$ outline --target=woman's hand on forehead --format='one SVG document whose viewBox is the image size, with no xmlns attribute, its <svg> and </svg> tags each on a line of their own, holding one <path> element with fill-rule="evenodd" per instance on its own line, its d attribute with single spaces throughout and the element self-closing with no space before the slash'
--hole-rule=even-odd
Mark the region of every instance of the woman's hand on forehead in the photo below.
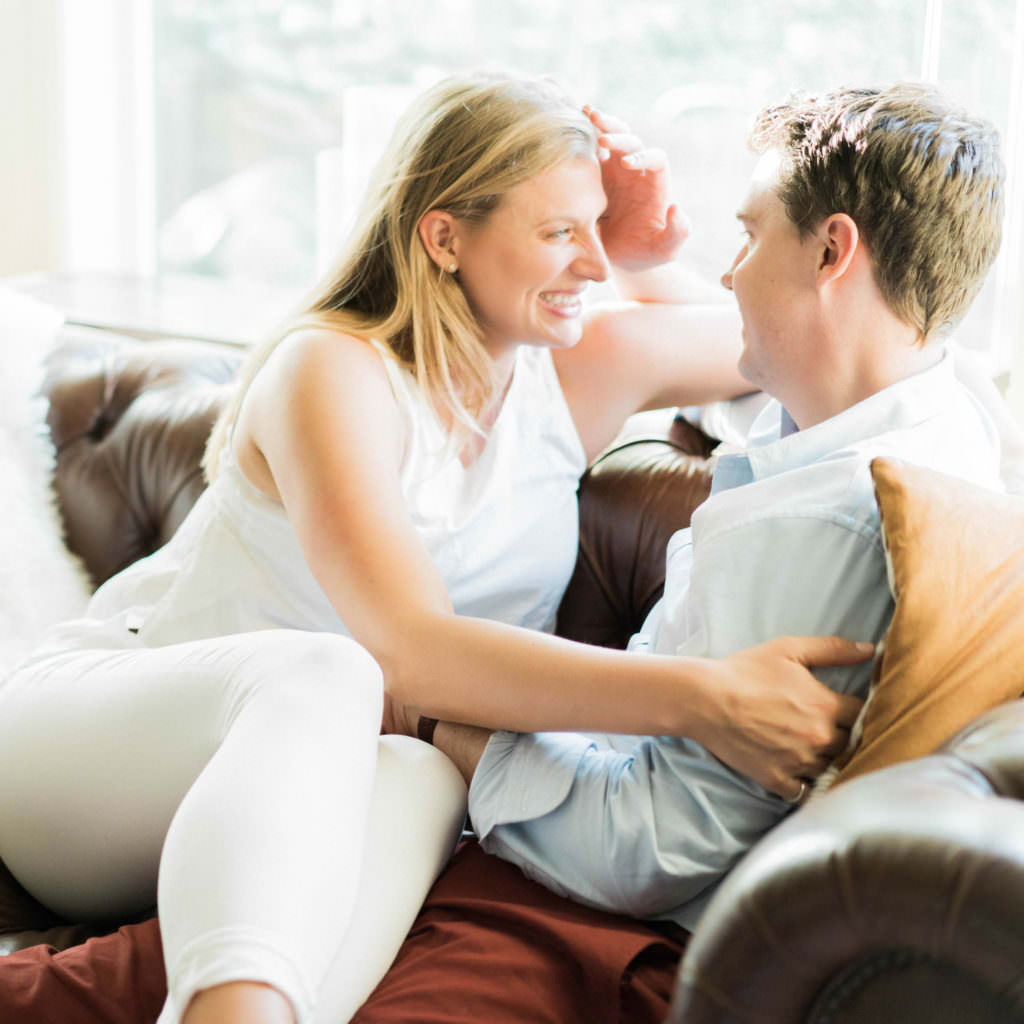
<svg viewBox="0 0 1024 1024">
<path fill-rule="evenodd" d="M 686 217 L 672 201 L 670 172 L 666 154 L 660 149 L 645 147 L 625 122 L 587 105 L 584 110 L 600 133 L 598 141 L 603 185 L 607 199 L 607 207 L 601 223 L 601 236 L 609 261 L 620 269 L 633 272 L 660 265 L 673 259 L 688 236 L 689 225 Z"/>
</svg>

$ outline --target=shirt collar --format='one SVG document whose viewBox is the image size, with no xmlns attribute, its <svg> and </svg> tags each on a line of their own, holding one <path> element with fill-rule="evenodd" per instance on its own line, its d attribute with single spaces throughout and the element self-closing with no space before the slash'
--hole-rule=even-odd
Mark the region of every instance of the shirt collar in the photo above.
<svg viewBox="0 0 1024 1024">
<path fill-rule="evenodd" d="M 780 403 L 774 399 L 767 404 L 752 425 L 747 446 L 743 451 L 723 454 L 719 461 L 740 460 L 746 463 L 750 478 L 755 480 L 811 464 L 838 450 L 853 446 L 892 430 L 905 429 L 928 419 L 948 408 L 956 382 L 951 354 L 945 351 L 937 363 L 925 370 L 895 383 L 819 424 L 800 431 Z"/>
</svg>

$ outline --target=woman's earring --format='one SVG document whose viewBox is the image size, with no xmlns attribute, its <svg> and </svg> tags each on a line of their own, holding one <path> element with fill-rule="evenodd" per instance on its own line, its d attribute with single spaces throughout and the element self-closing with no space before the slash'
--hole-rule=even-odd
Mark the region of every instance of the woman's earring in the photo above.
<svg viewBox="0 0 1024 1024">
<path fill-rule="evenodd" d="M 458 270 L 456 262 L 451 262 L 447 268 L 448 272 L 453 274 Z"/>
</svg>

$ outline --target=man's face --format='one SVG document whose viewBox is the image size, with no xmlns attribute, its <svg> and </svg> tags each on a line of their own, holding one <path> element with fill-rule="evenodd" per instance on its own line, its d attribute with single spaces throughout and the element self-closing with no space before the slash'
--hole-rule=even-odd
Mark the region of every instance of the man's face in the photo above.
<svg viewBox="0 0 1024 1024">
<path fill-rule="evenodd" d="M 790 220 L 776 190 L 779 183 L 780 159 L 776 152 L 768 152 L 759 161 L 746 196 L 737 214 L 743 230 L 743 243 L 729 270 L 722 276 L 722 284 L 735 294 L 743 325 L 743 348 L 737 367 L 746 380 L 786 403 L 788 394 L 808 383 L 812 386 L 818 368 L 814 342 L 820 335 L 816 330 L 820 313 L 816 285 L 820 248 L 813 233 L 803 240 Z"/>
</svg>

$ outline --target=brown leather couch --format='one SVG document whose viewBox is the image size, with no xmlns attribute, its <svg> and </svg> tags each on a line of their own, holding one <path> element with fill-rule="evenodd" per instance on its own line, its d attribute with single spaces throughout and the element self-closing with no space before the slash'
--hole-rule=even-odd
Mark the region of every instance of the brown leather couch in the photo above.
<svg viewBox="0 0 1024 1024">
<path fill-rule="evenodd" d="M 806 804 L 757 846 L 720 889 L 687 949 L 677 979 L 670 1020 L 679 1024 L 762 1022 L 821 1024 L 932 1024 L 1024 1020 L 1024 737 L 1024 701 L 990 712 L 933 756 L 867 775 Z M 238 349 L 194 342 L 135 342 L 72 328 L 51 359 L 45 388 L 51 400 L 50 427 L 59 453 L 56 484 L 70 547 L 81 555 L 97 583 L 163 543 L 173 533 L 204 486 L 198 463 L 205 438 L 242 356 Z M 581 488 L 581 537 L 578 567 L 561 607 L 558 628 L 562 635 L 593 643 L 622 647 L 661 592 L 667 537 L 685 523 L 709 489 L 711 440 L 681 420 L 638 420 L 592 467 Z M 38 933 L 24 934 L 24 943 L 39 941 Z"/>
</svg>

